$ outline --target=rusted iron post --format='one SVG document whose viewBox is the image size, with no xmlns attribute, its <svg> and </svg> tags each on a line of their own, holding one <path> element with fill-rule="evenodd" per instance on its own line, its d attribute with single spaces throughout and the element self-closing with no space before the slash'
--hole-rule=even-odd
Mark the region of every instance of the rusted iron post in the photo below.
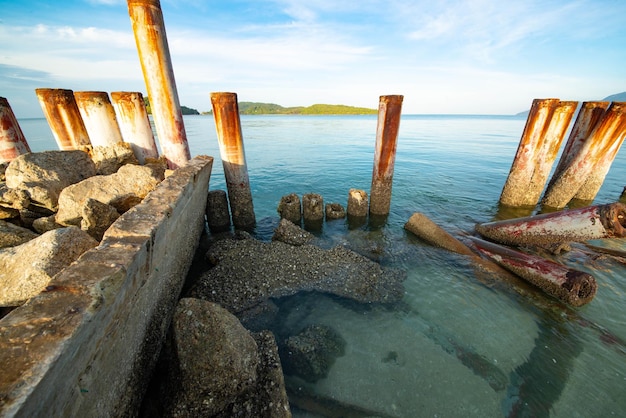
<svg viewBox="0 0 626 418">
<path fill-rule="evenodd" d="M 222 190 L 211 190 L 207 196 L 207 204 L 206 211 L 207 223 L 210 230 L 213 233 L 228 231 L 230 228 L 231 223 L 230 214 L 228 208 L 228 202 L 226 192 Z"/>
<path fill-rule="evenodd" d="M 211 99 L 221 157 L 223 164 L 233 223 L 236 228 L 247 229 L 253 228 L 256 222 L 245 156 L 237 98 L 235 93 L 218 92 L 220 93 L 211 93 Z"/>
<path fill-rule="evenodd" d="M 174 169 L 186 163 L 190 158 L 190 153 L 183 121 L 165 29 L 165 25 L 159 0 L 127 0 L 128 7 L 139 56 L 150 102 L 158 139 L 164 156 L 170 168 Z"/>
<path fill-rule="evenodd" d="M 30 148 L 18 122 L 7 99 L 0 96 L 0 163 L 11 161 L 20 155 L 31 152 Z"/>
<path fill-rule="evenodd" d="M 520 246 L 531 245 L 547 248 L 553 248 L 557 245 L 568 242 L 577 242 L 598 239 L 626 236 L 626 205 L 619 203 L 613 203 L 604 205 L 591 206 L 583 208 L 550 213 L 527 217 L 486 223 L 476 225 L 475 229 L 482 236 L 502 244 Z"/>
<path fill-rule="evenodd" d="M 123 141 L 121 133 L 112 104 L 107 93 L 98 91 L 82 91 L 73 93 L 92 145 L 95 146 L 109 146 Z"/>
<path fill-rule="evenodd" d="M 578 102 L 568 101 L 559 101 L 559 99 L 534 99 L 511 169 L 500 197 L 500 204 L 507 206 L 535 206 L 538 202 L 561 144 L 576 108 Z"/>
<path fill-rule="evenodd" d="M 380 96 L 379 104 L 374 161 L 372 180 L 370 194 L 370 205 L 369 210 L 370 214 L 379 215 L 388 215 L 390 210 L 393 176 L 400 120 L 401 116 L 401 110 L 403 99 L 403 95 Z"/>
<path fill-rule="evenodd" d="M 130 143 L 134 153 L 140 164 L 145 164 L 146 159 L 157 159 L 159 155 L 143 96 L 140 92 L 111 92 L 111 99 L 116 112 L 122 136 L 125 142 Z"/>
<path fill-rule="evenodd" d="M 90 145 L 90 141 L 89 136 L 81 116 L 72 90 L 64 89 L 55 89 L 41 88 L 35 90 L 37 96 L 41 106 L 58 146 L 62 150 L 68 150 L 77 149 L 83 146 Z"/>
<path fill-rule="evenodd" d="M 476 249 L 491 260 L 508 270 L 514 273 L 538 287 L 548 294 L 572 306 L 581 306 L 590 302 L 596 294 L 597 286 L 595 278 L 587 273 L 573 269 L 543 258 L 518 251 L 474 237 L 470 237 Z"/>
<path fill-rule="evenodd" d="M 302 208 L 300 199 L 298 195 L 293 193 L 281 197 L 277 210 L 279 214 L 281 219 L 286 219 L 297 225 L 301 225 L 302 212 Z"/>
<path fill-rule="evenodd" d="M 568 165 L 555 179 L 547 190 L 542 200 L 542 204 L 548 207 L 561 209 L 566 206 L 572 198 L 576 197 L 582 200 L 593 200 L 610 166 L 626 135 L 626 122 L 625 111 L 626 103 L 613 102 L 606 111 L 576 155 L 572 158 Z M 590 184 L 582 192 L 581 188 L 585 183 Z"/>
</svg>

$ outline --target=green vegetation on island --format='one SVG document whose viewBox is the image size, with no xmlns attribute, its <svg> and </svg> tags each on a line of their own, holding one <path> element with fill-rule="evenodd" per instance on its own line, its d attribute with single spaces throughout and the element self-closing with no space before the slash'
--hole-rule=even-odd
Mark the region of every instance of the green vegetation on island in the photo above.
<svg viewBox="0 0 626 418">
<path fill-rule="evenodd" d="M 247 115 L 280 114 L 305 115 L 356 115 L 377 114 L 377 110 L 368 108 L 350 106 L 344 105 L 316 104 L 306 107 L 302 106 L 292 107 L 285 107 L 271 103 L 247 102 L 239 102 L 239 110 L 240 114 Z"/>
<path fill-rule="evenodd" d="M 181 106 L 181 109 L 182 115 L 199 115 L 200 113 L 198 110 L 184 106 Z M 146 97 L 144 97 L 144 102 L 146 106 L 147 112 L 148 114 L 152 114 L 149 99 Z"/>
</svg>

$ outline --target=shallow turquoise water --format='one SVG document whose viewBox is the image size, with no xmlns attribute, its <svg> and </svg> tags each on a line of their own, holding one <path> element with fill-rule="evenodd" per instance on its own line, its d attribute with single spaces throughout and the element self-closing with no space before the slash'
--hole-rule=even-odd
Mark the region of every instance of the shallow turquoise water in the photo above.
<svg viewBox="0 0 626 418">
<path fill-rule="evenodd" d="M 614 258 L 592 256 L 580 245 L 556 260 L 595 275 L 599 288 L 596 298 L 587 306 L 571 310 L 536 292 L 522 297 L 515 287 L 478 271 L 463 257 L 425 245 L 402 228 L 413 212 L 422 212 L 453 234 L 472 231 L 475 223 L 492 220 L 498 212 L 497 202 L 523 130 L 526 119 L 506 116 L 402 116 L 394 176 L 391 212 L 384 225 L 349 228 L 344 221 L 327 222 L 319 234 L 333 243 L 347 246 L 386 265 L 407 270 L 406 295 L 399 309 L 371 306 L 359 308 L 322 295 L 303 295 L 295 326 L 321 322 L 335 327 L 347 342 L 346 355 L 337 359 L 327 378 L 318 381 L 314 390 L 348 405 L 356 405 L 393 416 L 507 416 L 602 417 L 626 414 L 626 323 L 623 306 L 626 289 L 626 268 Z M 349 188 L 370 189 L 376 127 L 376 116 L 241 116 L 249 175 L 258 223 L 256 232 L 260 239 L 269 239 L 278 220 L 276 208 L 282 195 L 320 193 L 326 202 L 346 203 Z M 210 188 L 224 190 L 225 186 L 213 121 L 210 116 L 184 117 L 192 155 L 207 154 L 216 157 Z M 626 183 L 626 151 L 621 150 L 595 202 L 606 203 L 617 201 Z M 55 148 L 44 119 L 19 121 L 34 151 Z M 607 245 L 626 250 L 625 240 L 613 240 Z"/>
</svg>

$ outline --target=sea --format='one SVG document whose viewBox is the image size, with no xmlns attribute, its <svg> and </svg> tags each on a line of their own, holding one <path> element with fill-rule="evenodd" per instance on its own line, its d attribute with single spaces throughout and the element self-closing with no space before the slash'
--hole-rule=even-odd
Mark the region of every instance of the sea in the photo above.
<svg viewBox="0 0 626 418">
<path fill-rule="evenodd" d="M 387 267 L 406 271 L 404 300 L 393 306 L 351 303 L 329 295 L 309 293 L 293 297 L 281 321 L 296 332 L 310 324 L 330 325 L 345 341 L 344 352 L 334 360 L 326 376 L 313 383 L 302 382 L 318 415 L 294 407 L 294 416 L 477 417 L 597 417 L 626 416 L 626 268 L 624 259 L 598 254 L 582 244 L 573 244 L 570 252 L 547 256 L 558 262 L 593 275 L 599 284 L 596 297 L 581 308 L 569 308 L 537 290 L 521 291 L 519 286 L 479 269 L 465 257 L 426 244 L 402 228 L 414 212 L 421 212 L 454 236 L 473 233 L 474 225 L 509 216 L 497 204 L 525 125 L 526 117 L 483 115 L 402 115 L 397 145 L 390 216 L 380 221 L 355 225 L 342 220 L 327 221 L 315 234 L 330 245 L 343 245 Z M 326 203 L 347 204 L 348 192 L 353 188 L 370 191 L 377 120 L 376 115 L 353 116 L 241 115 L 241 121 L 247 165 L 257 222 L 254 236 L 269 241 L 279 220 L 277 207 L 281 197 L 288 194 L 319 193 Z M 184 117 L 191 154 L 215 157 L 209 189 L 226 189 L 213 118 L 209 114 Z M 626 150 L 620 150 L 593 205 L 617 202 L 626 184 Z M 45 119 L 23 119 L 18 121 L 33 151 L 57 149 Z M 595 240 L 590 243 L 626 251 L 626 239 Z"/>
</svg>

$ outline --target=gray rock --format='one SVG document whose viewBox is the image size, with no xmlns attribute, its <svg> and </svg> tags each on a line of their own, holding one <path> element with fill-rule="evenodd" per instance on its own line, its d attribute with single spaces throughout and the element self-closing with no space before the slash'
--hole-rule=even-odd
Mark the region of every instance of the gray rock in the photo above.
<svg viewBox="0 0 626 418">
<path fill-rule="evenodd" d="M 218 303 L 236 314 L 249 309 L 269 298 L 292 295 L 300 291 L 317 291 L 329 293 L 366 303 L 374 302 L 391 303 L 399 301 L 405 292 L 402 283 L 407 273 L 398 269 L 383 268 L 378 264 L 352 251 L 340 246 L 327 250 L 308 244 L 300 246 L 292 246 L 279 241 L 266 243 L 253 239 L 234 240 L 226 239 L 212 244 L 206 256 L 217 265 L 200 276 L 191 292 L 191 296 Z"/>
<path fill-rule="evenodd" d="M 76 260 L 81 254 L 99 244 L 86 233 L 75 227 L 69 227 L 48 232 L 19 246 L 0 249 L 0 306 L 19 306 L 42 291 L 50 281 L 54 275 Z"/>
<path fill-rule="evenodd" d="M 52 210 L 56 210 L 59 195 L 64 188 L 92 176 L 96 173 L 95 165 L 86 152 L 77 150 L 70 151 L 51 151 L 23 154 L 13 160 L 5 170 L 7 188 L 23 190 L 29 193 L 31 201 Z"/>
<path fill-rule="evenodd" d="M 102 203 L 95 199 L 87 198 L 81 212 L 82 217 L 81 224 L 81 229 L 98 241 L 102 240 L 103 234 L 120 215 L 116 209 L 110 205 Z"/>
<path fill-rule="evenodd" d="M 33 229 L 40 234 L 56 229 L 65 227 L 64 226 L 56 223 L 55 220 L 55 214 L 45 217 L 40 217 L 34 220 L 32 224 Z"/>
<path fill-rule="evenodd" d="M 115 173 L 123 166 L 127 164 L 139 164 L 139 162 L 135 156 L 132 149 L 131 144 L 124 142 L 120 142 L 107 146 L 95 146 L 90 151 L 91 157 L 94 162 L 96 169 L 96 173 L 99 175 L 109 175 Z"/>
<path fill-rule="evenodd" d="M 102 203 L 113 206 L 119 213 L 123 213 L 138 203 L 163 180 L 161 173 L 151 167 L 129 164 L 120 168 L 117 173 L 106 176 L 94 176 L 65 188 L 60 194 L 58 202 L 58 211 L 56 217 L 56 222 L 63 225 L 80 225 L 82 218 L 82 213 L 85 202 L 89 198 L 97 200 Z"/>
<path fill-rule="evenodd" d="M 281 347 L 281 357 L 285 374 L 298 376 L 308 382 L 313 383 L 327 376 L 330 369 L 334 363 L 336 358 L 344 355 L 346 342 L 335 330 L 325 325 L 315 324 L 308 326 L 299 333 L 286 339 Z"/>
<path fill-rule="evenodd" d="M 20 245 L 29 241 L 39 236 L 40 235 L 34 232 L 29 229 L 21 227 L 5 221 L 0 221 L 0 248 L 12 247 Z"/>
<path fill-rule="evenodd" d="M 314 240 L 315 236 L 301 228 L 285 218 L 282 218 L 273 235 L 272 240 L 280 241 L 292 245 L 302 245 L 310 242 Z"/>
<path fill-rule="evenodd" d="M 179 301 L 172 323 L 173 351 L 176 355 L 175 366 L 171 368 L 170 380 L 179 383 L 179 390 L 169 408 L 171 416 L 183 417 L 212 416 L 223 410 L 256 382 L 259 359 L 256 343 L 250 334 L 231 313 L 215 304 L 196 299 L 184 298 Z"/>
</svg>

